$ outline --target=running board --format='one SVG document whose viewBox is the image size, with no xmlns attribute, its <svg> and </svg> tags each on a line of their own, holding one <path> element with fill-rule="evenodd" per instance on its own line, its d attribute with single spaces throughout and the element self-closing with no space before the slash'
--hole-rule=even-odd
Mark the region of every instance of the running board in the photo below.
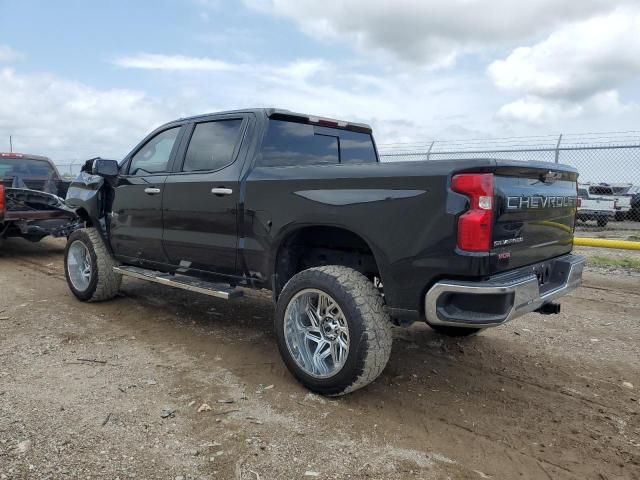
<svg viewBox="0 0 640 480">
<path fill-rule="evenodd" d="M 228 300 L 243 296 L 242 290 L 220 284 L 207 282 L 197 278 L 189 276 L 177 274 L 172 274 L 131 266 L 117 266 L 112 269 L 117 273 L 127 276 L 190 291 Z"/>
</svg>

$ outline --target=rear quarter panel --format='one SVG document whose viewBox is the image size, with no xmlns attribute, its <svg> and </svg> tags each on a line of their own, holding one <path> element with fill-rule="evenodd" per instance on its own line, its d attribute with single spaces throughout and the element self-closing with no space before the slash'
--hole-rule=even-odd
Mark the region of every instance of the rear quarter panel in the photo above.
<svg viewBox="0 0 640 480">
<path fill-rule="evenodd" d="M 419 310 L 421 302 L 416 292 L 422 292 L 445 271 L 449 277 L 480 275 L 488 269 L 489 255 L 456 255 L 457 217 L 466 207 L 466 198 L 451 191 L 449 187 L 451 174 L 471 168 L 491 168 L 492 160 L 387 163 L 352 165 L 326 165 L 279 167 L 255 167 L 246 180 L 244 220 L 241 229 L 241 248 L 247 274 L 268 280 L 273 271 L 277 250 L 282 241 L 296 229 L 309 225 L 323 225 L 340 227 L 359 235 L 368 243 L 374 253 L 385 287 L 386 303 L 393 307 Z"/>
</svg>

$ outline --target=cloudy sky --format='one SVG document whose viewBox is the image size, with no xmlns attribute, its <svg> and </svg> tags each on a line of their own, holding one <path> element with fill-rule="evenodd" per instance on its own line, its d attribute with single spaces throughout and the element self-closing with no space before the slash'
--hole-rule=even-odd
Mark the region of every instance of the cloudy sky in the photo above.
<svg viewBox="0 0 640 480">
<path fill-rule="evenodd" d="M 272 106 L 373 124 L 379 142 L 416 141 L 576 132 L 639 130 L 640 113 L 640 0 L 369 0 L 149 0 L 71 1 L 0 0 L 0 151 L 8 148 L 8 135 L 13 135 L 16 150 L 47 154 L 60 162 L 97 155 L 120 159 L 147 131 L 178 116 L 252 106 Z"/>
</svg>

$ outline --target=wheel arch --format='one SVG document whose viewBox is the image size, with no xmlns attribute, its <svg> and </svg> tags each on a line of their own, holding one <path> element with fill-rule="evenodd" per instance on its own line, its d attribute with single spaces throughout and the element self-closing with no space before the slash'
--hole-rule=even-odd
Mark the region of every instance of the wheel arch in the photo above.
<svg viewBox="0 0 640 480">
<path fill-rule="evenodd" d="M 109 242 L 107 233 L 106 222 L 102 219 L 90 214 L 88 210 L 84 207 L 77 207 L 75 210 L 76 215 L 84 222 L 86 228 L 95 228 L 101 239 L 109 252 L 113 253 L 110 242 Z"/>
<path fill-rule="evenodd" d="M 371 278 L 372 274 L 381 279 L 384 275 L 384 256 L 368 238 L 350 228 L 341 225 L 325 224 L 292 225 L 282 233 L 272 245 L 270 266 L 272 275 L 272 287 L 274 299 L 278 298 L 280 292 L 286 283 L 293 275 L 306 268 L 333 264 L 351 267 Z"/>
</svg>

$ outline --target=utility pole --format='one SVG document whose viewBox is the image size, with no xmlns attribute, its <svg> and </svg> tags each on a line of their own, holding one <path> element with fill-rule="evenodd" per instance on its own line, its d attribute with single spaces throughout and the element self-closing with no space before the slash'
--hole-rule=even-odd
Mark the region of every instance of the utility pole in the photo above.
<svg viewBox="0 0 640 480">
<path fill-rule="evenodd" d="M 13 151 L 12 144 L 12 137 L 10 134 L 9 139 L 10 149 L 10 153 L 14 152 Z"/>
</svg>

